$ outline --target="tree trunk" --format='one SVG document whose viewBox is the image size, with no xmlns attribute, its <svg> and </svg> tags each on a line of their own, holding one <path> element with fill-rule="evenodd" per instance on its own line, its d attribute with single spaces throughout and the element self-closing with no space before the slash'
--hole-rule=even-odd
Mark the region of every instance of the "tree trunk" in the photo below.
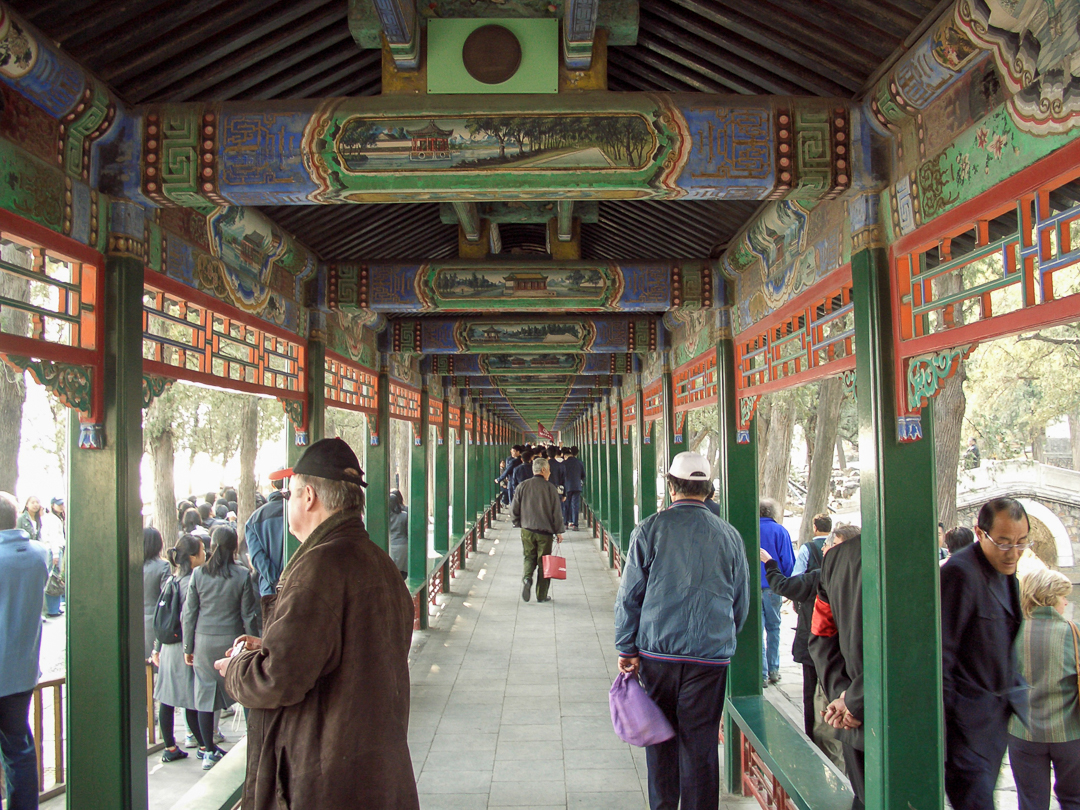
<svg viewBox="0 0 1080 810">
<path fill-rule="evenodd" d="M 244 527 L 248 518 L 255 509 L 255 465 L 258 446 L 259 400 L 252 396 L 245 398 L 242 411 L 239 442 L 240 464 L 240 475 L 238 491 L 237 523 L 240 555 L 245 558 L 248 552 L 244 536 Z"/>
<path fill-rule="evenodd" d="M 0 491 L 15 493 L 18 476 L 18 457 L 21 440 L 22 417 L 26 394 L 25 383 L 25 372 L 16 370 L 0 362 L 0 425 L 7 426 L 0 433 Z M 6 273 L 0 273 L 0 295 L 25 302 L 29 300 L 30 284 L 26 279 Z M 26 313 L 6 306 L 0 316 L 0 326 L 5 333 L 23 336 L 28 336 L 29 319 Z M 25 254 L 3 256 L 4 260 L 21 265 L 27 263 L 20 260 Z"/>
<path fill-rule="evenodd" d="M 771 420 L 774 396 L 765 395 L 759 404 L 754 419 L 757 431 L 758 453 L 758 473 L 759 477 L 758 486 L 759 494 L 763 495 L 765 491 L 765 471 L 769 456 Z"/>
<path fill-rule="evenodd" d="M 828 501 L 840 413 L 844 392 L 843 383 L 841 377 L 831 377 L 820 384 L 818 404 L 816 411 L 815 451 L 810 463 L 807 485 L 807 491 L 799 537 L 800 546 L 813 536 L 813 515 L 826 511 Z"/>
<path fill-rule="evenodd" d="M 153 526 L 160 531 L 166 549 L 171 548 L 177 537 L 178 528 L 177 503 L 174 478 L 175 457 L 174 436 L 171 430 L 166 430 L 148 442 L 153 462 L 154 488 Z"/>
<path fill-rule="evenodd" d="M 846 457 L 843 445 L 843 437 L 837 436 L 835 444 L 836 456 L 838 465 L 841 472 L 846 472 L 848 468 Z"/>
<path fill-rule="evenodd" d="M 1080 471 L 1080 413 L 1073 412 L 1068 415 L 1068 420 L 1070 432 L 1070 440 L 1072 456 L 1072 466 L 1073 470 Z"/>
<path fill-rule="evenodd" d="M 796 402 L 792 391 L 776 395 L 770 420 L 768 443 L 769 451 L 764 470 L 762 496 L 777 501 L 781 508 L 781 516 L 786 505 Z"/>
<path fill-rule="evenodd" d="M 957 373 L 945 383 L 941 392 L 932 402 L 933 431 L 935 446 L 937 504 L 939 520 L 949 530 L 957 525 L 956 495 L 961 444 L 961 430 L 966 408 L 966 398 L 962 384 L 967 378 L 965 363 L 961 360 Z"/>
<path fill-rule="evenodd" d="M 1032 458 L 1039 463 L 1046 463 L 1046 428 L 1044 424 L 1036 428 L 1032 428 L 1031 433 Z"/>
</svg>

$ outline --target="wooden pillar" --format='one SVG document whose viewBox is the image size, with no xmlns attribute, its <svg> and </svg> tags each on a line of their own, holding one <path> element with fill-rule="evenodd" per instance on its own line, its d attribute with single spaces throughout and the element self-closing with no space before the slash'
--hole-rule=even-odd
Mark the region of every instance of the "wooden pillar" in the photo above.
<svg viewBox="0 0 1080 810">
<path fill-rule="evenodd" d="M 104 424 L 102 449 L 80 449 L 80 428 L 77 412 L 68 411 L 68 469 L 67 608 L 67 806 L 71 808 L 105 807 L 123 810 L 146 808 L 148 800 L 146 761 L 146 684 L 143 651 L 140 463 L 142 452 L 142 321 L 143 261 L 130 256 L 108 256 L 105 266 Z"/>
<path fill-rule="evenodd" d="M 620 491 L 620 524 L 619 541 L 620 557 L 624 562 L 628 548 L 630 536 L 634 528 L 634 507 L 635 503 L 633 447 L 630 443 L 630 430 L 623 423 L 624 398 L 618 397 L 618 405 L 617 462 Z M 620 565 L 620 571 L 625 564 L 623 561 Z M 616 389 L 624 394 L 624 389 Z"/>
<path fill-rule="evenodd" d="M 602 422 L 606 427 L 606 440 L 603 447 L 602 458 L 602 473 L 603 479 L 601 493 L 604 506 L 604 524 L 608 538 L 607 553 L 609 567 L 614 567 L 614 543 L 618 541 L 620 530 L 618 521 L 620 514 L 618 496 L 620 489 L 617 473 L 617 461 L 614 457 L 617 450 L 617 435 L 611 416 L 612 397 L 609 392 L 602 400 Z"/>
<path fill-rule="evenodd" d="M 661 460 L 661 466 L 666 472 L 670 467 L 671 462 L 675 455 L 688 449 L 685 432 L 677 423 L 677 419 L 681 416 L 685 421 L 685 414 L 676 414 L 674 406 L 675 402 L 672 369 L 672 352 L 664 352 L 663 370 L 662 375 L 663 383 L 662 387 L 663 403 L 664 427 L 666 434 L 667 457 Z M 670 497 L 665 488 L 664 502 L 667 506 L 670 502 Z"/>
<path fill-rule="evenodd" d="M 368 468 L 365 477 L 369 484 L 366 499 L 365 524 L 372 541 L 385 551 L 389 552 L 389 513 L 388 492 L 392 488 L 390 478 L 390 380 L 385 356 L 381 361 L 377 385 L 377 414 L 368 417 L 370 439 L 367 455 Z"/>
<path fill-rule="evenodd" d="M 306 397 L 303 407 L 303 412 L 306 422 L 301 426 L 292 425 L 286 432 L 289 439 L 286 450 L 286 466 L 293 467 L 310 444 L 325 437 L 325 346 L 321 341 L 309 340 L 305 348 L 305 381 Z M 285 563 L 289 560 L 299 547 L 299 542 L 288 530 L 288 526 L 286 521 Z M 366 474 L 364 480 L 370 480 Z"/>
<path fill-rule="evenodd" d="M 449 402 L 444 389 L 439 391 L 442 401 L 441 420 L 437 428 L 437 441 L 434 450 L 435 462 L 435 473 L 433 510 L 434 516 L 434 545 L 436 553 L 443 555 L 449 551 L 450 545 L 451 480 L 450 463 L 450 455 Z"/>
<path fill-rule="evenodd" d="M 751 430 L 748 442 L 741 444 L 737 442 L 738 404 L 735 386 L 735 346 L 730 339 L 720 340 L 717 347 L 718 427 L 720 454 L 718 499 L 723 517 L 741 534 L 744 543 L 750 578 L 748 618 L 737 638 L 737 651 L 729 666 L 727 688 L 729 697 L 762 695 L 761 667 L 763 623 L 761 608 L 757 455 L 756 430 Z M 741 752 L 737 743 L 740 732 L 729 716 L 725 718 L 725 779 L 727 792 L 741 794 Z"/>
<path fill-rule="evenodd" d="M 479 410 L 474 402 L 470 400 L 469 405 L 473 420 L 472 429 L 468 431 L 467 464 L 467 521 L 469 525 L 475 524 L 478 519 L 480 498 L 478 487 L 479 465 L 478 426 Z"/>
<path fill-rule="evenodd" d="M 656 512 L 657 497 L 656 484 L 657 466 L 656 449 L 652 436 L 655 422 L 645 420 L 644 394 L 641 376 L 638 373 L 638 383 L 635 395 L 635 420 L 639 445 L 640 464 L 639 479 L 640 498 L 639 509 L 639 520 L 643 520 Z"/>
<path fill-rule="evenodd" d="M 452 525 L 451 536 L 455 542 L 465 534 L 467 525 L 466 514 L 466 453 L 467 441 L 464 436 L 465 398 L 462 394 L 459 398 L 460 403 L 458 427 L 454 431 L 454 442 L 453 487 L 451 493 L 451 503 Z"/>
<path fill-rule="evenodd" d="M 420 424 L 411 423 L 413 442 L 410 452 L 409 486 L 410 490 L 408 519 L 409 549 L 408 561 L 409 583 L 412 589 L 424 582 L 420 593 L 419 606 L 419 619 L 420 629 L 426 629 L 428 620 L 427 600 L 428 550 L 428 485 L 427 466 L 430 443 L 428 434 L 430 421 L 429 410 L 429 393 L 426 381 L 422 383 L 420 398 Z"/>
<path fill-rule="evenodd" d="M 941 703 L 941 646 L 936 527 L 934 438 L 931 414 L 924 410 L 922 420 L 923 440 L 903 443 L 898 441 L 892 356 L 893 315 L 888 263 L 883 249 L 867 249 L 852 257 L 853 292 L 857 353 L 857 401 L 861 486 L 866 768 L 866 806 L 890 810 L 943 807 L 943 723 Z"/>
</svg>

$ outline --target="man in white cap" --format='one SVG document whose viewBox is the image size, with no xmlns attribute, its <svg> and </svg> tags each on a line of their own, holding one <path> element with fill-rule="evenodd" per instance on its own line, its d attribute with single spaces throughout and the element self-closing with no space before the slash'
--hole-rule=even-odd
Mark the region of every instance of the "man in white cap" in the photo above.
<svg viewBox="0 0 1080 810">
<path fill-rule="evenodd" d="M 748 615 L 749 571 L 742 538 L 732 526 L 713 514 L 704 502 L 712 488 L 709 462 L 698 453 L 682 452 L 673 458 L 667 477 L 672 503 L 668 508 L 643 520 L 633 531 L 615 609 L 616 644 L 620 671 L 638 673 L 646 692 L 663 711 L 677 735 L 667 742 L 647 747 L 649 798 L 653 810 L 680 807 L 684 810 L 717 810 L 719 801 L 719 767 L 717 741 L 726 685 L 727 666 L 736 648 L 736 636 Z"/>
</svg>

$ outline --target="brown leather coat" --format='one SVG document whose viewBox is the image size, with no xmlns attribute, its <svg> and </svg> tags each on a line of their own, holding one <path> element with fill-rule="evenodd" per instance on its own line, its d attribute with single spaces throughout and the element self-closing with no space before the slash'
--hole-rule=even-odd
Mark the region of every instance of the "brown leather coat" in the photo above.
<svg viewBox="0 0 1080 810">
<path fill-rule="evenodd" d="M 419 805 L 407 738 L 410 692 L 408 661 L 413 619 L 413 602 L 391 558 L 371 542 L 358 512 L 334 514 L 313 532 L 288 564 L 266 618 L 262 650 L 242 653 L 228 668 L 226 689 L 243 705 L 251 709 L 248 725 L 248 763 L 242 810 L 330 810 L 362 808 L 393 810 L 418 810 Z"/>
</svg>

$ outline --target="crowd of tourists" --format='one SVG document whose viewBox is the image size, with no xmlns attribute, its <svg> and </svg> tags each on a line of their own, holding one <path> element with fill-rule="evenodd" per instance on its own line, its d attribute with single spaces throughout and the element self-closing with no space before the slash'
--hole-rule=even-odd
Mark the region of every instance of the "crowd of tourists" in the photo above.
<svg viewBox="0 0 1080 810">
<path fill-rule="evenodd" d="M 17 528 L 25 532 L 30 539 L 41 543 L 47 551 L 49 572 L 43 591 L 43 610 L 46 620 L 59 618 L 64 614 L 66 589 L 65 579 L 66 525 L 65 500 L 60 497 L 53 497 L 46 506 L 43 500 L 35 495 L 31 495 L 25 501 L 17 522 Z"/>
</svg>

